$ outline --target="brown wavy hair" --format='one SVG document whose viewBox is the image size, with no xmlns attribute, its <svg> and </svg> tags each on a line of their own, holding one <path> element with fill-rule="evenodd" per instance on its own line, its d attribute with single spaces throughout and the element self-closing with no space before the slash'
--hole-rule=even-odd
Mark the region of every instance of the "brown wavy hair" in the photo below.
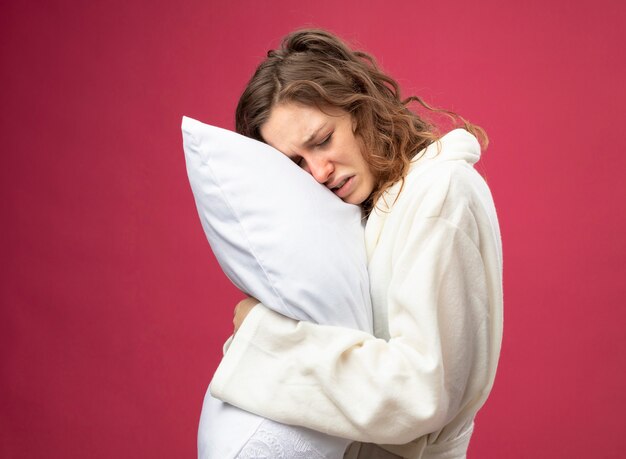
<svg viewBox="0 0 626 459">
<path fill-rule="evenodd" d="M 410 162 L 417 154 L 440 137 L 439 130 L 434 123 L 410 110 L 407 105 L 415 100 L 426 112 L 444 114 L 477 137 L 486 148 L 488 140 L 484 130 L 450 111 L 431 107 L 419 97 L 412 96 L 402 100 L 398 83 L 380 69 L 374 58 L 366 52 L 351 49 L 344 41 L 330 32 L 320 29 L 302 29 L 292 32 L 283 38 L 280 49 L 267 51 L 267 57 L 257 68 L 241 96 L 236 109 L 235 124 L 237 133 L 265 142 L 260 133 L 260 128 L 268 119 L 272 108 L 279 103 L 295 102 L 323 110 L 325 106 L 335 107 L 350 113 L 356 121 L 355 137 L 361 144 L 361 150 L 375 178 L 375 189 L 362 206 L 367 215 L 386 189 L 407 175 Z"/>
</svg>

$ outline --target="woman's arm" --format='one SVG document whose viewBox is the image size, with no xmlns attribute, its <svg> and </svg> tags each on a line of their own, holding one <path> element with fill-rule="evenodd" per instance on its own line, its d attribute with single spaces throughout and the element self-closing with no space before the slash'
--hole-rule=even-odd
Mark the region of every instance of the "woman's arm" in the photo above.
<svg viewBox="0 0 626 459">
<path fill-rule="evenodd" d="M 210 388 L 214 396 L 244 409 L 284 423 L 300 425 L 337 436 L 375 443 L 402 444 L 441 428 L 464 409 L 477 410 L 484 401 L 492 383 L 499 351 L 501 327 L 500 267 L 496 258 L 496 241 L 488 240 L 488 233 L 458 226 L 459 222 L 476 221 L 472 218 L 461 218 L 458 223 L 437 217 L 430 218 L 416 217 L 404 243 L 399 242 L 394 253 L 388 292 L 389 341 L 375 338 L 364 332 L 291 320 L 273 312 L 261 305 L 255 306 L 237 333 L 215 375 Z"/>
</svg>

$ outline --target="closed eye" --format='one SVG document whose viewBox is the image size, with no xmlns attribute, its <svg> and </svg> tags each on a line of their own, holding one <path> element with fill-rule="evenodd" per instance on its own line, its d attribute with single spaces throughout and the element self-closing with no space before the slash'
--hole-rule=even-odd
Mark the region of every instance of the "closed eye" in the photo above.
<svg viewBox="0 0 626 459">
<path fill-rule="evenodd" d="M 316 145 L 319 147 L 320 147 L 324 146 L 329 143 L 333 134 L 332 132 L 320 143 Z"/>
</svg>

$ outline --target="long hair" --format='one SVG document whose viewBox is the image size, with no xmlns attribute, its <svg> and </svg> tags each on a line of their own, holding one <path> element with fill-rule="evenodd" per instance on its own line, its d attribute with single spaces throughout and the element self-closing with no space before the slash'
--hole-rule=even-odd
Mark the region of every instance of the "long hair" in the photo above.
<svg viewBox="0 0 626 459">
<path fill-rule="evenodd" d="M 235 120 L 237 133 L 265 142 L 260 133 L 260 128 L 268 119 L 272 108 L 279 103 L 294 102 L 321 109 L 325 106 L 335 107 L 350 113 L 356 121 L 355 137 L 361 144 L 361 151 L 375 178 L 375 186 L 371 196 L 361 205 L 367 215 L 378 199 L 386 189 L 407 175 L 411 159 L 422 150 L 441 136 L 435 124 L 413 112 L 406 106 L 414 100 L 429 112 L 447 115 L 479 138 L 485 147 L 488 141 L 484 131 L 452 112 L 431 107 L 419 97 L 412 96 L 402 100 L 399 86 L 396 81 L 381 70 L 373 57 L 366 52 L 350 49 L 346 43 L 330 32 L 320 29 L 301 29 L 293 32 L 284 37 L 279 49 L 268 51 L 266 59 L 259 65 L 242 94 L 237 106 Z"/>
</svg>

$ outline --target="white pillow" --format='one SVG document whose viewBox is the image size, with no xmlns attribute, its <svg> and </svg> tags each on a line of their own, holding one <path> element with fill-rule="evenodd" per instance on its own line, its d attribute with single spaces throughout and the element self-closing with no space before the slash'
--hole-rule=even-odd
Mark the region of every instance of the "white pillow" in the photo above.
<svg viewBox="0 0 626 459">
<path fill-rule="evenodd" d="M 345 203 L 280 152 L 268 145 L 227 130 L 208 125 L 184 116 L 182 122 L 183 142 L 188 174 L 201 222 L 210 245 L 224 272 L 239 289 L 261 301 L 264 305 L 282 314 L 295 319 L 355 328 L 372 333 L 372 317 L 363 228 L 360 207 Z M 198 457 L 203 458 L 233 459 L 266 420 L 215 399 L 207 389 L 203 405 L 198 432 Z M 342 457 L 348 441 L 298 427 L 290 427 L 289 437 L 312 445 L 318 451 L 324 451 L 324 457 Z M 235 305 L 221 305 L 230 308 Z"/>
<path fill-rule="evenodd" d="M 224 129 L 208 125 L 184 116 L 182 126 L 184 148 L 188 175 L 203 228 L 213 251 L 224 272 L 239 289 L 256 298 L 269 308 L 294 319 L 344 326 L 371 331 L 372 323 L 363 228 L 360 207 L 345 203 L 279 151 L 266 144 Z"/>
</svg>

